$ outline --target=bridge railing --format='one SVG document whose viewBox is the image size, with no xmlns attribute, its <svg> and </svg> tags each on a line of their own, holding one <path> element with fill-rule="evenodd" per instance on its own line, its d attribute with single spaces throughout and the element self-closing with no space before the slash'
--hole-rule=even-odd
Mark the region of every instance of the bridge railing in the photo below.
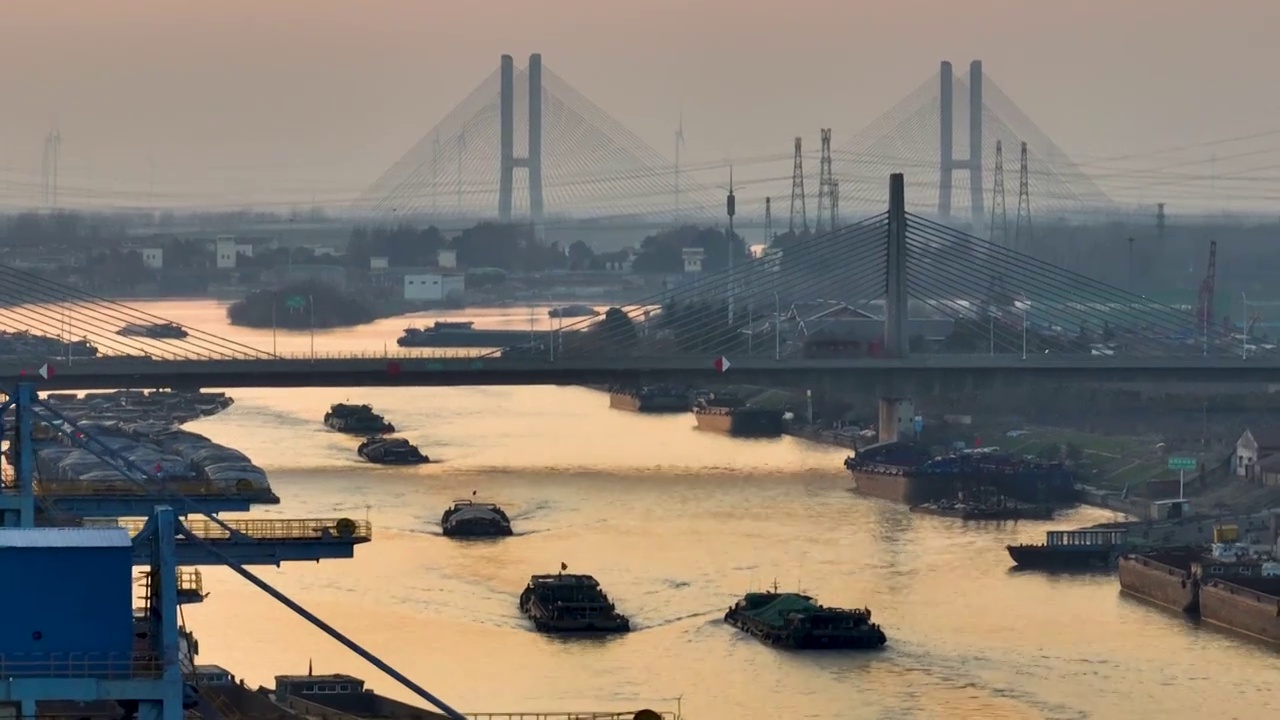
<svg viewBox="0 0 1280 720">
<path fill-rule="evenodd" d="M 306 541 L 310 542 L 331 540 L 354 541 L 366 541 L 372 539 L 372 526 L 368 521 L 339 518 L 335 519 L 322 519 L 228 520 L 224 522 L 236 532 L 255 540 L 288 541 Z M 206 540 L 228 540 L 232 536 L 226 529 L 209 520 L 188 519 L 182 523 L 196 536 Z M 107 519 L 97 525 L 123 527 L 133 536 L 142 531 L 146 521 L 137 519 Z"/>
</svg>

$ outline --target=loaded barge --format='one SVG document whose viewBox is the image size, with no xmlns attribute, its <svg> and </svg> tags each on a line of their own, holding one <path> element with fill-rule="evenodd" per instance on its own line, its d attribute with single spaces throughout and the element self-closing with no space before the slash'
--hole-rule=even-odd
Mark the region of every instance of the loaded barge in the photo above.
<svg viewBox="0 0 1280 720">
<path fill-rule="evenodd" d="M 489 503 L 479 503 L 468 499 L 455 501 L 442 515 L 441 521 L 442 533 L 447 537 L 494 537 L 511 536 L 513 533 L 509 517 L 505 511 L 495 504 Z"/>
<path fill-rule="evenodd" d="M 999 452 L 998 448 L 968 450 L 933 458 L 926 449 L 910 443 L 886 442 L 866 447 L 846 459 L 844 464 L 854 480 L 854 491 L 860 494 L 910 505 L 919 505 L 951 499 L 966 491 L 981 487 L 989 487 L 999 494 L 1017 501 L 1036 504 L 1065 504 L 1074 502 L 1076 494 L 1072 475 L 1062 463 L 1051 463 Z"/>
<path fill-rule="evenodd" d="M 790 647 L 797 649 L 872 649 L 881 647 L 888 641 L 880 626 L 871 622 L 871 611 L 867 609 L 849 609 L 825 607 L 815 602 L 811 596 L 795 593 L 778 593 L 776 582 L 771 592 L 748 593 L 727 611 L 724 617 L 725 622 L 769 645 Z"/>
<path fill-rule="evenodd" d="M 400 438 L 389 438 L 378 436 L 366 438 L 357 448 L 357 454 L 367 461 L 375 464 L 398 465 L 409 465 L 430 463 L 430 459 L 406 439 Z"/>
<path fill-rule="evenodd" d="M 339 403 L 331 406 L 330 410 L 324 415 L 323 421 L 325 425 L 331 429 L 342 433 L 371 436 L 395 433 L 395 427 L 381 415 L 374 412 L 371 406 Z"/>
<path fill-rule="evenodd" d="M 699 429 L 722 433 L 737 437 L 752 437 L 759 438 L 780 437 L 784 431 L 784 411 L 749 405 L 739 398 L 732 396 L 710 397 L 699 400 L 692 409 Z"/>
<path fill-rule="evenodd" d="M 519 597 L 519 608 L 533 621 L 536 631 L 543 633 L 624 633 L 630 631 L 629 619 L 617 611 L 615 605 L 601 588 L 597 580 L 590 575 L 561 573 L 534 575 Z"/>
<path fill-rule="evenodd" d="M 684 387 L 664 386 L 623 387 L 614 386 L 609 389 L 610 407 L 616 409 L 644 413 L 673 413 L 688 412 L 691 407 L 690 390 Z"/>
</svg>

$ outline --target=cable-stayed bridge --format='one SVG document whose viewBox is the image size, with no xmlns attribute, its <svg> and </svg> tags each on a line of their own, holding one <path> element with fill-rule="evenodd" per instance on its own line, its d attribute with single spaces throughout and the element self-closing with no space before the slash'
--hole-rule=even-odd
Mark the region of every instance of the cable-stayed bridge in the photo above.
<svg viewBox="0 0 1280 720">
<path fill-rule="evenodd" d="M 510 56 L 360 196 L 355 209 L 378 219 L 423 218 L 439 223 L 481 219 L 532 221 L 535 225 L 573 218 L 651 223 L 655 227 L 678 221 L 719 221 L 725 211 L 722 193 L 698 181 L 698 168 L 679 168 L 555 73 L 535 53 L 525 68 L 517 68 Z M 970 228 L 1016 223 L 1021 147 L 1026 143 L 1028 198 L 1036 217 L 1054 217 L 1111 208 L 1114 204 L 974 61 L 965 77 L 956 77 L 950 62 L 943 62 L 937 72 L 832 152 L 832 179 L 839 184 L 839 204 L 850 218 L 873 214 L 888 203 L 884 175 L 905 169 L 910 179 L 910 210 L 945 220 L 962 218 Z M 774 171 L 771 179 L 750 181 L 738 192 L 744 221 L 753 222 L 767 194 L 782 204 L 790 197 L 792 175 Z M 806 178 L 810 196 L 800 200 L 810 213 L 816 210 L 817 178 Z M 997 191 L 996 144 L 1002 146 L 1004 187 Z M 1009 209 L 993 217 L 990 212 L 993 199 L 1003 206 Z M 804 156 L 810 173 L 819 166 L 816 156 Z M 777 154 L 768 160 L 777 166 L 789 158 Z"/>
<path fill-rule="evenodd" d="M 1271 380 L 1280 376 L 1280 355 L 1257 349 L 1218 326 L 1201 324 L 1193 316 L 907 212 L 902 175 L 894 175 L 889 210 L 827 234 L 800 240 L 765 256 L 701 275 L 637 303 L 611 309 L 599 318 L 570 324 L 527 346 L 497 350 L 477 357 L 387 356 L 384 352 L 342 357 L 283 357 L 192 328 L 184 341 L 121 336 L 125 326 L 164 323 L 163 319 L 8 268 L 0 268 L 0 329 L 0 376 L 34 376 L 40 369 L 44 388 L 545 384 L 725 381 L 818 387 L 835 380 L 857 377 L 880 383 L 990 382 L 1024 376 L 1070 381 Z"/>
</svg>

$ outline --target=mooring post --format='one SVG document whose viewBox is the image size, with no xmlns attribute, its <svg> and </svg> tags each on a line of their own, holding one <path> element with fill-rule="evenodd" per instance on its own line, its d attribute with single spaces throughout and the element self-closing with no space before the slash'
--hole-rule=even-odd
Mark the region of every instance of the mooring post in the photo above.
<svg viewBox="0 0 1280 720">
<path fill-rule="evenodd" d="M 904 175 L 900 173 L 890 175 L 886 290 L 884 340 L 884 350 L 889 357 L 905 358 L 909 354 L 907 329 L 908 307 L 906 227 Z"/>
</svg>

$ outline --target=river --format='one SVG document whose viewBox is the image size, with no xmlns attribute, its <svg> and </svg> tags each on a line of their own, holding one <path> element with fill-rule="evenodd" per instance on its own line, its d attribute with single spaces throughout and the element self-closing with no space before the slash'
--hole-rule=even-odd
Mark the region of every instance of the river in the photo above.
<svg viewBox="0 0 1280 720">
<path fill-rule="evenodd" d="M 1120 596 L 1114 577 L 1057 577 L 1011 572 L 1005 544 L 1041 540 L 1046 529 L 1110 520 L 1111 514 L 1082 508 L 1055 522 L 978 526 L 908 513 L 904 507 L 851 495 L 841 451 L 789 438 L 751 442 L 698 432 L 689 416 L 650 417 L 610 410 L 603 394 L 576 388 L 234 389 L 235 406 L 188 428 L 242 450 L 268 471 L 283 504 L 251 513 L 257 517 L 368 517 L 374 524 L 374 541 L 357 549 L 355 559 L 257 570 L 265 578 L 462 711 L 674 709 L 677 697 L 691 720 L 803 718 L 1013 718 L 1266 717 L 1280 710 L 1277 652 Z M 410 701 L 412 695 L 226 569 L 206 568 L 207 602 L 184 608 L 186 620 L 201 642 L 201 662 L 220 664 L 254 684 L 270 684 L 274 674 L 346 672 L 366 678 L 377 691 Z M 792 653 L 769 648 L 723 624 L 721 614 L 743 592 L 776 582 L 786 589 L 801 588 L 829 605 L 869 606 L 891 639 L 884 652 L 860 654 Z M 517 611 L 516 598 L 530 575 L 560 568 L 597 575 L 636 631 L 607 641 L 568 642 L 534 634 Z M 353 454 L 358 440 L 329 432 L 319 422 L 329 403 L 369 402 L 439 463 L 411 468 L 370 467 Z M 510 510 L 518 536 L 496 543 L 456 543 L 441 537 L 437 519 L 450 501 L 473 492 Z M 272 333 L 227 327 L 222 308 L 211 302 L 136 302 L 154 314 L 270 350 Z M 315 334 L 316 352 L 378 350 L 423 316 Z M 452 312 L 485 327 L 529 327 L 527 309 Z M 306 333 L 277 334 L 280 351 L 309 352 L 312 337 Z M 534 324 L 546 328 L 545 307 Z"/>
</svg>

